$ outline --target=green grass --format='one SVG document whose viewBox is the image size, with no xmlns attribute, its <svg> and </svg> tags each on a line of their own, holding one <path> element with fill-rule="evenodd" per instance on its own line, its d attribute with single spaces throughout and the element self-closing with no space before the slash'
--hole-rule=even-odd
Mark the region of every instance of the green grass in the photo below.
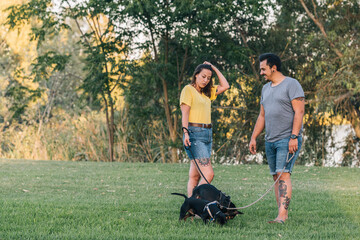
<svg viewBox="0 0 360 240">
<path fill-rule="evenodd" d="M 244 215 L 238 216 L 222 227 L 215 224 L 204 225 L 201 220 L 178 222 L 179 210 L 183 201 L 182 197 L 170 195 L 171 192 L 186 192 L 188 164 L 105 163 L 9 160 L 0 160 L 0 210 L 0 239 L 281 239 L 360 239 L 360 169 L 340 168 L 326 168 L 295 166 L 292 178 L 293 184 L 293 197 L 290 206 L 290 219 L 283 225 L 266 223 L 277 215 L 276 206 L 273 192 L 255 205 L 243 210 Z M 247 205 L 262 195 L 271 184 L 271 177 L 268 172 L 268 167 L 255 165 L 227 166 L 214 165 L 215 177 L 213 184 L 230 195 L 237 206 Z"/>
</svg>

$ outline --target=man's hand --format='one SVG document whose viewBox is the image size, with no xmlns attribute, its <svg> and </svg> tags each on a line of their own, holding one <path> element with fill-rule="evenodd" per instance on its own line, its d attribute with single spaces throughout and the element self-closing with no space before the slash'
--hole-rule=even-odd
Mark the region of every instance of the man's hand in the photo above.
<svg viewBox="0 0 360 240">
<path fill-rule="evenodd" d="M 289 152 L 290 154 L 294 154 L 298 149 L 298 139 L 290 139 L 289 144 Z"/>
<path fill-rule="evenodd" d="M 252 154 L 256 154 L 256 139 L 251 139 L 249 146 L 249 149 Z"/>
</svg>

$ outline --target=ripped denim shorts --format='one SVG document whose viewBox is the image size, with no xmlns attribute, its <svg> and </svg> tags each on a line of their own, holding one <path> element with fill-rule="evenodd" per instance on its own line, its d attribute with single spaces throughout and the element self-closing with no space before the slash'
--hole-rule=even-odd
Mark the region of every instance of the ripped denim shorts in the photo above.
<svg viewBox="0 0 360 240">
<path fill-rule="evenodd" d="M 191 145 L 192 146 L 185 148 L 185 149 L 188 156 L 191 160 L 196 159 L 210 158 L 211 154 L 212 146 L 212 128 L 206 128 L 190 126 L 188 127 Z M 183 141 L 184 139 L 184 133 L 183 135 Z"/>
</svg>

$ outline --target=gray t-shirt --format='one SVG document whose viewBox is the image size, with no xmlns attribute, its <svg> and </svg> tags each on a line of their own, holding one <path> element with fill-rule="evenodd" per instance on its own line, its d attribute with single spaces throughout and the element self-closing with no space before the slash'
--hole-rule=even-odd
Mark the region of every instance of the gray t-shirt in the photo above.
<svg viewBox="0 0 360 240">
<path fill-rule="evenodd" d="M 294 111 L 292 107 L 291 101 L 296 98 L 305 97 L 304 92 L 299 82 L 295 79 L 288 77 L 286 77 L 281 83 L 276 86 L 271 87 L 271 82 L 264 85 L 262 89 L 261 100 L 261 104 L 263 105 L 265 112 L 265 140 L 269 142 L 274 142 L 291 136 L 292 132 L 294 115 Z M 301 128 L 299 135 L 302 133 L 303 126 Z"/>
</svg>

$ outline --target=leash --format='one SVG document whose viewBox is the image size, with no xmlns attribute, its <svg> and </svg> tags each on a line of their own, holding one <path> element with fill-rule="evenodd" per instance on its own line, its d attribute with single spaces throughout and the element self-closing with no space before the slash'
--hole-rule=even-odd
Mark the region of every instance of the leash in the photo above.
<svg viewBox="0 0 360 240">
<path fill-rule="evenodd" d="M 194 161 L 199 172 L 205 181 L 209 184 L 211 184 L 208 181 L 205 177 L 197 163 L 195 158 L 194 155 L 191 150 L 191 146 L 185 146 L 184 144 L 184 148 L 190 152 L 193 158 L 192 160 Z M 185 129 L 189 135 L 190 137 L 190 132 L 186 127 L 182 127 L 182 131 L 183 130 Z"/>
<path fill-rule="evenodd" d="M 235 210 L 244 209 L 249 207 L 253 205 L 259 201 L 263 198 L 271 191 L 274 186 L 279 180 L 288 164 L 293 158 L 294 157 L 296 152 L 289 158 L 289 153 L 290 155 L 289 151 L 287 154 L 287 158 L 286 163 L 280 174 L 276 180 L 262 196 L 255 201 L 248 205 L 242 207 L 234 208 L 230 208 L 223 206 L 220 205 L 220 208 L 225 208 L 229 210 Z M 188 147 L 184 145 L 184 148 L 190 152 L 196 165 L 198 170 L 207 183 L 210 184 L 203 174 L 198 165 L 194 156 L 194 155 L 191 150 L 191 146 L 189 147 Z M 186 127 L 182 127 L 182 130 L 185 129 L 189 135 L 190 137 L 190 133 L 189 131 Z"/>
<path fill-rule="evenodd" d="M 253 205 L 259 201 L 269 193 L 277 182 L 278 182 L 285 169 L 287 165 L 292 159 L 295 155 L 295 152 L 289 159 L 289 153 L 290 155 L 289 151 L 287 155 L 287 160 L 285 165 L 280 174 L 276 180 L 265 193 L 266 194 L 264 194 L 258 199 L 252 203 L 248 205 L 242 207 L 234 208 L 225 208 L 229 210 L 234 210 L 243 209 L 247 208 Z"/>
</svg>

